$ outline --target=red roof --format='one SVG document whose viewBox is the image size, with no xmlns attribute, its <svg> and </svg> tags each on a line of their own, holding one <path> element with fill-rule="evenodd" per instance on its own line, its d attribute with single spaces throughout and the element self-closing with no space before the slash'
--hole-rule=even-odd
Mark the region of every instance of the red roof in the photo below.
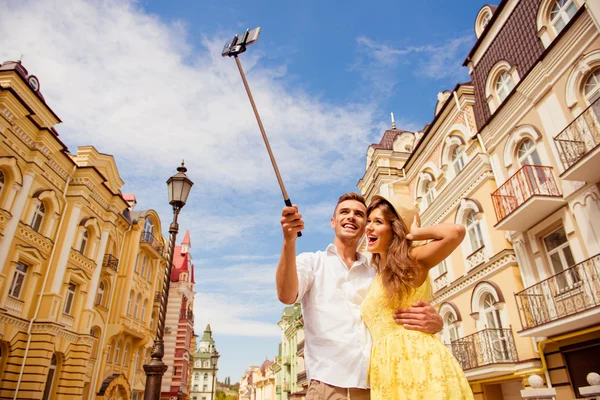
<svg viewBox="0 0 600 400">
<path fill-rule="evenodd" d="M 123 194 L 123 199 L 124 197 L 125 201 L 132 201 L 137 203 L 137 202 L 136 198 L 134 194 Z"/>
<path fill-rule="evenodd" d="M 386 130 L 379 144 L 372 144 L 370 147 L 374 149 L 392 150 L 394 141 L 399 135 L 406 132 L 412 134 L 412 132 L 405 131 L 394 129 L 390 130 Z"/>
<path fill-rule="evenodd" d="M 184 238 L 182 242 L 182 245 L 187 244 L 187 245 L 191 245 L 190 236 L 190 232 L 191 231 L 187 230 L 186 231 Z"/>
</svg>

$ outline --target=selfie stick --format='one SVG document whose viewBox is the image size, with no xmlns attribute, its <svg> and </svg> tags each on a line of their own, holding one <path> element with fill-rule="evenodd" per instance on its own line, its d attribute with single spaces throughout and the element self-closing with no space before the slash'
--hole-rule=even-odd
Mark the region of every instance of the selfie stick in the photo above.
<svg viewBox="0 0 600 400">
<path fill-rule="evenodd" d="M 246 47 L 257 41 L 261 28 L 258 27 L 252 30 L 246 30 L 246 32 L 240 36 L 236 35 L 233 40 L 227 42 L 222 52 L 222 56 L 234 57 L 247 93 L 266 147 L 284 199 L 285 205 L 291 207 L 292 203 L 287 193 L 271 148 L 265 131 L 247 81 L 240 61 L 238 55 L 246 51 Z M 302 236 L 302 232 L 298 232 L 298 237 Z"/>
</svg>

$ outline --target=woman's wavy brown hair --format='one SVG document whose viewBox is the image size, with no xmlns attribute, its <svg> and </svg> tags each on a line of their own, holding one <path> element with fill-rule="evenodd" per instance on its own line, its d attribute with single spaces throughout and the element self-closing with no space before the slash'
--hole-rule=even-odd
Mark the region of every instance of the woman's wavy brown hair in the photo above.
<svg viewBox="0 0 600 400">
<path fill-rule="evenodd" d="M 387 253 L 386 265 L 380 265 L 381 257 L 377 254 L 373 254 L 372 260 L 372 264 L 375 269 L 381 276 L 383 285 L 388 295 L 389 303 L 392 304 L 397 300 L 399 296 L 410 294 L 414 287 L 413 282 L 416 276 L 417 270 L 417 265 L 415 260 L 411 257 L 409 252 L 413 245 L 411 240 L 406 239 L 409 229 L 405 222 L 398 216 L 390 204 L 385 200 L 381 198 L 376 198 L 369 206 L 367 210 L 367 217 L 376 209 L 380 209 L 384 217 L 390 224 L 392 228 L 392 240 Z"/>
</svg>

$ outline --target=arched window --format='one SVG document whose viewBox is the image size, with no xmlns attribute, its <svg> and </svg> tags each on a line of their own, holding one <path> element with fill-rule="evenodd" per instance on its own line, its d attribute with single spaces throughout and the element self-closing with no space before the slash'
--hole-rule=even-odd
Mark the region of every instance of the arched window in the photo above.
<svg viewBox="0 0 600 400">
<path fill-rule="evenodd" d="M 504 100 L 512 90 L 514 87 L 514 82 L 508 71 L 503 71 L 498 77 L 496 81 L 496 85 L 495 86 L 497 95 L 500 103 L 504 101 Z"/>
<path fill-rule="evenodd" d="M 88 231 L 86 230 L 85 229 L 82 235 L 80 244 L 79 248 L 79 252 L 84 255 L 85 255 L 85 253 L 88 241 Z"/>
<path fill-rule="evenodd" d="M 204 376 L 204 380 L 207 381 L 208 379 L 208 373 L 205 373 Z"/>
<path fill-rule="evenodd" d="M 455 324 L 456 322 L 456 317 L 450 311 L 443 317 L 443 327 L 442 334 L 444 343 L 448 344 L 458 339 L 459 335 L 458 330 Z"/>
<path fill-rule="evenodd" d="M 424 185 L 424 190 L 423 194 L 425 199 L 426 205 L 427 206 L 428 206 L 434 202 L 435 198 L 435 191 L 434 186 L 435 188 L 435 182 L 431 181 L 427 181 Z"/>
<path fill-rule="evenodd" d="M 150 329 L 153 329 L 154 327 L 154 322 L 156 318 L 154 311 L 151 315 L 150 324 L 149 322 Z"/>
<path fill-rule="evenodd" d="M 586 81 L 584 85 L 584 95 L 589 104 L 593 103 L 600 98 L 600 68 L 598 68 L 592 72 Z"/>
<path fill-rule="evenodd" d="M 132 290 L 129 295 L 127 304 L 126 313 L 127 315 L 131 315 L 131 307 L 133 299 L 133 296 L 134 294 Z"/>
<path fill-rule="evenodd" d="M 41 228 L 43 220 L 46 210 L 45 206 L 43 202 L 39 201 L 33 214 L 33 216 L 31 222 L 31 228 L 37 232 L 39 232 Z"/>
<path fill-rule="evenodd" d="M 1 170 L 0 173 L 0 193 L 1 193 L 5 183 L 5 177 L 3 172 Z"/>
<path fill-rule="evenodd" d="M 124 349 L 123 360 L 123 364 L 126 368 L 129 364 L 129 344 L 127 344 Z"/>
<path fill-rule="evenodd" d="M 484 29 L 488 26 L 487 25 L 491 19 L 491 15 L 490 13 L 486 13 L 482 18 L 481 24 L 482 30 L 486 30 Z"/>
<path fill-rule="evenodd" d="M 146 238 L 146 240 L 150 240 L 153 234 L 154 225 L 150 218 L 146 218 L 144 225 L 144 234 Z"/>
<path fill-rule="evenodd" d="M 502 329 L 502 323 L 499 311 L 495 305 L 496 301 L 494 297 L 491 293 L 486 293 L 483 298 L 482 303 L 484 320 L 485 324 L 488 329 Z"/>
<path fill-rule="evenodd" d="M 44 392 L 42 398 L 45 399 L 50 399 L 52 396 L 54 381 L 55 376 L 57 367 L 57 359 L 56 354 L 53 354 L 49 367 L 45 385 Z"/>
<path fill-rule="evenodd" d="M 140 303 L 141 296 L 139 293 L 136 297 L 135 302 L 133 313 L 133 317 L 136 318 L 138 317 L 138 311 Z"/>
<path fill-rule="evenodd" d="M 518 145 L 517 150 L 517 157 L 520 165 L 540 165 L 542 164 L 535 144 L 532 139 L 526 138 Z"/>
<path fill-rule="evenodd" d="M 115 354 L 113 363 L 117 365 L 119 364 L 120 357 L 121 343 L 120 341 L 117 341 L 115 348 Z"/>
<path fill-rule="evenodd" d="M 98 286 L 95 304 L 98 305 L 102 305 L 102 302 L 104 294 L 105 286 L 104 282 L 100 282 L 99 286 Z"/>
<path fill-rule="evenodd" d="M 466 227 L 471 247 L 471 251 L 474 252 L 480 248 L 484 245 L 479 219 L 477 217 L 475 211 L 469 209 L 466 219 Z"/>
<path fill-rule="evenodd" d="M 550 17 L 551 23 L 555 29 L 557 34 L 561 32 L 577 11 L 577 7 L 573 2 L 573 0 L 556 0 L 552 9 L 550 13 Z"/>
<path fill-rule="evenodd" d="M 455 146 L 452 151 L 451 159 L 455 175 L 458 175 L 460 171 L 464 168 L 465 164 L 465 159 L 464 146 Z"/>
<path fill-rule="evenodd" d="M 146 298 L 143 302 L 141 314 L 139 318 L 143 320 L 145 317 L 147 307 L 148 303 L 148 301 Z"/>
</svg>

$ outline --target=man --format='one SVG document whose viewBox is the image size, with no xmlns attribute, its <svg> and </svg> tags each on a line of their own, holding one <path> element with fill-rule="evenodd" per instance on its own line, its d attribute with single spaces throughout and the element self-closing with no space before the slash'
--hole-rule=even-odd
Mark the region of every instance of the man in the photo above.
<svg viewBox="0 0 600 400">
<path fill-rule="evenodd" d="M 301 300 L 304 320 L 305 338 L 305 359 L 308 379 L 310 384 L 306 400 L 370 399 L 367 387 L 367 372 L 371 346 L 370 334 L 361 320 L 360 306 L 375 275 L 365 256 L 356 252 L 358 244 L 365 231 L 367 210 L 364 198 L 356 193 L 348 193 L 339 197 L 330 225 L 335 231 L 334 242 L 324 251 L 296 255 L 296 245 L 297 233 L 305 228 L 297 206 L 285 207 L 282 212 L 283 247 L 276 274 L 278 299 L 287 305 Z M 442 327 L 441 317 L 425 302 L 420 301 L 411 308 L 397 310 L 390 317 L 406 328 L 432 333 L 438 333 Z"/>
</svg>

